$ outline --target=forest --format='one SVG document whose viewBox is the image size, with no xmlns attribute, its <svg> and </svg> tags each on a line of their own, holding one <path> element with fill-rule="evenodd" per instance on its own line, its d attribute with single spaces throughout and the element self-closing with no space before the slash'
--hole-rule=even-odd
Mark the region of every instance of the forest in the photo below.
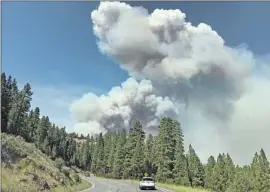
<svg viewBox="0 0 270 192">
<path fill-rule="evenodd" d="M 171 183 L 199 188 L 206 188 L 212 191 L 223 192 L 270 192 L 270 167 L 269 162 L 263 149 L 258 149 L 251 160 L 251 164 L 242 166 L 236 165 L 231 157 L 229 153 L 212 154 L 218 157 L 210 156 L 206 164 L 202 163 L 191 144 L 186 152 L 184 148 L 184 138 L 181 123 L 168 117 L 164 117 L 160 120 L 160 124 L 157 128 L 158 134 L 155 136 L 145 133 L 142 125 L 139 120 L 135 121 L 132 127 L 114 132 L 101 133 L 95 136 L 85 135 L 79 135 L 76 133 L 68 133 L 65 127 L 60 127 L 51 122 L 48 116 L 41 116 L 40 108 L 31 108 L 31 102 L 33 93 L 29 83 L 25 84 L 21 91 L 18 87 L 17 80 L 11 76 L 2 72 L 1 79 L 1 131 L 10 134 L 23 137 L 26 142 L 34 143 L 37 148 L 54 160 L 63 160 L 67 166 L 76 166 L 84 170 L 88 170 L 98 176 L 117 179 L 139 179 L 144 176 L 152 176 L 157 181 L 161 183 Z"/>
</svg>

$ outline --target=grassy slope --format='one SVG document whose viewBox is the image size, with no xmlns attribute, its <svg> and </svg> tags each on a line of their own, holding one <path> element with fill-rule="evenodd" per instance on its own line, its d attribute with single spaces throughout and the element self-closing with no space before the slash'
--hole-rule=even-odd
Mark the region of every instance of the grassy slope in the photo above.
<svg viewBox="0 0 270 192">
<path fill-rule="evenodd" d="M 55 163 L 48 157 L 36 148 L 33 144 L 25 142 L 21 137 L 17 137 L 1 133 L 2 151 L 1 157 L 2 161 L 2 186 L 1 191 L 6 192 L 36 192 L 39 188 L 43 188 L 47 183 L 50 189 L 46 191 L 64 192 L 68 192 L 79 191 L 91 187 L 91 184 L 86 181 L 82 180 L 77 183 L 74 180 L 75 172 L 72 168 L 68 170 L 69 176 L 64 174 L 60 170 L 55 167 Z M 68 169 L 66 166 L 64 169 Z"/>
</svg>

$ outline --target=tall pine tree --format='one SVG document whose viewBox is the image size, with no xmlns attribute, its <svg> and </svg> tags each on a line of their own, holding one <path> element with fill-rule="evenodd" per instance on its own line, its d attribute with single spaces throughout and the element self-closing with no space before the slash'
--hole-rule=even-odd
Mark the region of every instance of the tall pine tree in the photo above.
<svg viewBox="0 0 270 192">
<path fill-rule="evenodd" d="M 207 163 L 205 167 L 205 187 L 207 188 L 211 188 L 212 186 L 212 180 L 213 170 L 215 166 L 216 162 L 215 163 L 215 158 L 212 156 L 210 156 L 207 161 Z"/>
<path fill-rule="evenodd" d="M 174 122 L 175 136 L 176 140 L 175 159 L 174 167 L 173 171 L 174 175 L 174 179 L 175 183 L 182 185 L 189 186 L 190 184 L 189 178 L 188 175 L 188 167 L 187 160 L 184 153 L 184 136 L 179 122 L 175 121 Z"/>
<path fill-rule="evenodd" d="M 189 152 L 187 156 L 188 158 L 189 177 L 190 182 L 193 187 L 204 187 L 204 184 L 205 174 L 203 166 L 200 160 L 195 151 L 191 145 L 189 145 Z"/>
<path fill-rule="evenodd" d="M 113 171 L 112 173 L 113 177 L 117 179 L 121 179 L 123 176 L 124 169 L 123 164 L 125 156 L 126 150 L 125 152 L 125 147 L 124 147 L 126 143 L 126 132 L 124 129 L 120 131 L 118 141 L 116 147 L 116 151 L 114 159 Z"/>
<path fill-rule="evenodd" d="M 124 178 L 130 178 L 131 175 L 132 177 L 132 158 L 135 152 L 136 147 L 138 140 L 142 139 L 143 140 L 145 136 L 145 134 L 142 128 L 142 125 L 139 121 L 135 121 L 134 125 L 129 131 L 129 132 L 126 145 L 125 146 L 125 151 L 126 153 L 124 163 L 124 172 L 123 174 Z"/>
</svg>

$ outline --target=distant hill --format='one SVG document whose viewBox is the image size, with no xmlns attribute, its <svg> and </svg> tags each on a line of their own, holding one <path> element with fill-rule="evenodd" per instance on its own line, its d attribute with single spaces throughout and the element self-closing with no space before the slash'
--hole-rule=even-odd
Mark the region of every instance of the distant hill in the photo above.
<svg viewBox="0 0 270 192">
<path fill-rule="evenodd" d="M 83 180 L 79 177 L 78 170 L 73 169 L 69 168 L 64 165 L 64 161 L 61 159 L 52 160 L 42 152 L 36 148 L 34 144 L 25 142 L 25 141 L 22 137 L 10 135 L 3 133 L 1 134 L 2 146 L 2 151 L 1 155 L 2 163 L 2 175 L 1 192 L 26 192 L 49 191 L 53 191 L 58 192 L 62 191 L 68 192 L 79 191 L 91 187 L 91 184 Z"/>
</svg>

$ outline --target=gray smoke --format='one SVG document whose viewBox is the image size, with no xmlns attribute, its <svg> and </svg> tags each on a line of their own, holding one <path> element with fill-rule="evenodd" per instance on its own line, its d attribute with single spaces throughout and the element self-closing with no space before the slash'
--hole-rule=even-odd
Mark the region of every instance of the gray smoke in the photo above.
<svg viewBox="0 0 270 192">
<path fill-rule="evenodd" d="M 192 26 L 191 23 L 185 21 L 186 15 L 179 10 L 168 10 L 156 9 L 150 15 L 143 7 L 132 7 L 125 3 L 113 2 L 103 2 L 98 8 L 92 12 L 91 17 L 94 28 L 94 32 L 98 39 L 98 46 L 102 52 L 116 59 L 123 69 L 127 70 L 131 76 L 150 79 L 158 90 L 157 94 L 164 96 L 169 96 L 177 101 L 184 102 L 188 100 L 190 105 L 194 105 L 202 109 L 205 114 L 214 116 L 219 119 L 228 119 L 233 109 L 231 102 L 239 98 L 245 89 L 244 85 L 248 70 L 249 65 L 241 62 L 241 52 L 225 46 L 224 41 L 209 25 L 202 23 L 197 26 Z"/>
<path fill-rule="evenodd" d="M 222 152 L 229 152 L 237 162 L 247 163 L 255 151 L 263 147 L 266 152 L 270 151 L 269 145 L 270 123 L 270 104 L 264 101 L 270 97 L 270 67 L 269 56 L 260 60 L 254 57 L 253 53 L 242 47 L 233 48 L 226 46 L 224 41 L 209 25 L 201 23 L 196 27 L 185 20 L 186 15 L 179 10 L 169 10 L 157 9 L 150 13 L 142 7 L 132 7 L 126 3 L 114 2 L 101 2 L 98 8 L 91 13 L 94 33 L 97 38 L 98 47 L 102 53 L 115 59 L 123 69 L 127 71 L 131 77 L 124 82 L 120 87 L 113 87 L 108 94 L 98 96 L 92 93 L 85 94 L 82 98 L 73 102 L 71 110 L 77 121 L 75 125 L 75 131 L 83 133 L 96 133 L 123 128 L 129 129 L 135 118 L 141 121 L 146 131 L 153 132 L 157 127 L 159 119 L 164 116 L 168 116 L 179 119 L 183 124 L 186 146 L 191 142 L 200 156 L 204 161 L 208 156 Z"/>
<path fill-rule="evenodd" d="M 85 95 L 80 99 L 76 101 L 72 104 L 71 109 L 75 116 L 78 122 L 75 126 L 76 130 L 91 133 L 98 133 L 101 131 L 105 131 L 126 128 L 124 129 L 129 129 L 132 123 L 136 120 L 140 120 L 145 127 L 146 131 L 150 132 L 154 132 L 153 127 L 155 130 L 161 117 L 168 116 L 176 118 L 179 112 L 174 103 L 167 97 L 155 96 L 151 81 L 147 80 L 143 80 L 139 82 L 132 78 L 129 78 L 123 83 L 121 87 L 113 87 L 107 95 L 102 95 L 99 97 L 91 93 Z"/>
</svg>

